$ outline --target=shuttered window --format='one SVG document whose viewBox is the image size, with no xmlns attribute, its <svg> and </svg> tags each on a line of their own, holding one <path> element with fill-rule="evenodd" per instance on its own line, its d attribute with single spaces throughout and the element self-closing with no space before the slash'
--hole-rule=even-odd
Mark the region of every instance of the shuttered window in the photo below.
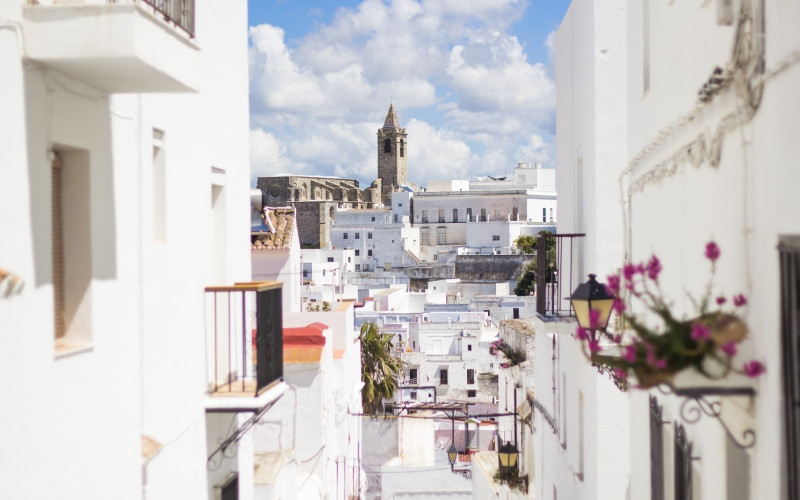
<svg viewBox="0 0 800 500">
<path fill-rule="evenodd" d="M 784 238 L 779 247 L 781 287 L 781 323 L 783 378 L 783 397 L 785 457 L 785 466 L 784 477 L 787 484 L 786 488 L 789 498 L 800 498 L 800 324 L 800 236 Z"/>
<path fill-rule="evenodd" d="M 52 252 L 54 303 L 54 326 L 55 338 L 59 339 L 65 337 L 66 329 L 64 315 L 64 260 L 62 214 L 62 172 L 63 162 L 60 154 L 55 153 L 51 163 L 52 187 L 51 195 L 52 213 L 51 217 L 52 233 Z"/>
</svg>

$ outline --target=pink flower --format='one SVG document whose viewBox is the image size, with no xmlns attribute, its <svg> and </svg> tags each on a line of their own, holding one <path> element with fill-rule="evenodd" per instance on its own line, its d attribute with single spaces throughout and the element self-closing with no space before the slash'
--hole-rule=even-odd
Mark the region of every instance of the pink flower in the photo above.
<svg viewBox="0 0 800 500">
<path fill-rule="evenodd" d="M 614 295 L 618 295 L 620 291 L 620 276 L 614 274 L 607 276 L 607 287 L 609 292 Z"/>
<path fill-rule="evenodd" d="M 635 265 L 628 263 L 623 266 L 623 274 L 625 281 L 630 282 L 633 278 L 637 272 L 637 268 Z"/>
<path fill-rule="evenodd" d="M 738 294 L 733 297 L 733 304 L 737 307 L 742 307 L 747 304 L 747 298 L 742 294 Z"/>
<path fill-rule="evenodd" d="M 693 326 L 691 333 L 691 338 L 695 340 L 708 339 L 710 336 L 710 331 L 708 327 L 700 323 L 698 323 Z"/>
<path fill-rule="evenodd" d="M 705 257 L 713 262 L 717 260 L 720 256 L 721 251 L 717 245 L 714 241 L 710 241 L 710 242 L 706 244 L 705 253 Z"/>
<path fill-rule="evenodd" d="M 746 375 L 751 378 L 755 378 L 761 375 L 766 372 L 766 367 L 759 361 L 754 360 L 747 363 L 742 367 Z"/>
<path fill-rule="evenodd" d="M 716 300 L 717 305 L 721 305 L 720 306 L 725 304 L 727 300 L 724 296 L 719 296 L 721 297 L 717 297 Z"/>
<path fill-rule="evenodd" d="M 612 309 L 619 314 L 623 313 L 626 309 L 626 305 L 625 304 L 621 299 L 617 298 L 618 299 L 615 299 L 612 305 Z"/>
<path fill-rule="evenodd" d="M 663 370 L 667 368 L 667 360 L 665 359 L 657 359 L 654 364 L 655 369 Z"/>
<path fill-rule="evenodd" d="M 654 254 L 647 264 L 646 269 L 647 274 L 650 279 L 654 281 L 657 281 L 659 273 L 663 270 L 660 261 Z"/>
<path fill-rule="evenodd" d="M 500 366 L 504 369 L 508 368 L 508 363 L 504 363 L 506 362 L 502 363 L 501 364 Z"/>
<path fill-rule="evenodd" d="M 590 329 L 597 329 L 600 316 L 600 312 L 599 310 L 591 309 L 589 312 L 589 321 Z"/>
<path fill-rule="evenodd" d="M 628 345 L 625 349 L 625 354 L 624 352 L 623 358 L 630 363 L 635 363 L 637 358 L 637 353 L 636 346 L 632 345 Z"/>
<path fill-rule="evenodd" d="M 576 335 L 577 339 L 581 340 L 585 340 L 589 338 L 589 336 L 587 330 L 579 326 L 576 331 Z"/>
<path fill-rule="evenodd" d="M 617 367 L 615 367 L 613 371 L 614 374 L 616 378 L 624 380 L 627 380 L 628 376 L 628 372 L 625 370 L 621 368 Z"/>
<path fill-rule="evenodd" d="M 617 333 L 619 334 L 614 334 L 612 338 L 613 342 L 617 344 L 621 344 L 623 339 L 622 334 Z"/>
<path fill-rule="evenodd" d="M 596 353 L 600 351 L 599 341 L 595 340 L 589 340 L 588 344 L 589 350 L 592 353 Z"/>
<path fill-rule="evenodd" d="M 721 346 L 721 350 L 725 353 L 730 356 L 732 356 L 736 355 L 737 351 L 737 350 L 736 346 L 734 342 L 729 342 Z"/>
</svg>

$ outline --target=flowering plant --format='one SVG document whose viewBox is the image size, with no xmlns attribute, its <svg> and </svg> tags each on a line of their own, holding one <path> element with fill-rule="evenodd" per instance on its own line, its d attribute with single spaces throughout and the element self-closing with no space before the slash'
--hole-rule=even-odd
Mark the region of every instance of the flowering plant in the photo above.
<svg viewBox="0 0 800 500">
<path fill-rule="evenodd" d="M 516 350 L 508 344 L 503 339 L 499 339 L 490 343 L 489 351 L 490 355 L 497 356 L 498 353 L 502 353 L 507 361 L 500 364 L 503 369 L 520 364 L 525 358 L 524 354 Z"/>
<path fill-rule="evenodd" d="M 672 381 L 674 374 L 691 367 L 709 379 L 722 379 L 732 371 L 754 378 L 767 371 L 760 361 L 749 361 L 739 369 L 733 367 L 732 360 L 737 351 L 737 346 L 748 334 L 747 326 L 736 312 L 747 304 L 747 298 L 740 293 L 729 298 L 722 295 L 714 297 L 713 284 L 717 261 L 721 254 L 719 247 L 713 241 L 706 244 L 705 255 L 711 266 L 711 273 L 704 294 L 699 301 L 689 296 L 695 307 L 695 315 L 688 318 L 676 316 L 671 309 L 671 304 L 664 299 L 659 282 L 662 267 L 658 258 L 653 255 L 647 263 L 625 264 L 620 275 L 608 275 L 606 287 L 615 298 L 613 308 L 634 335 L 626 337 L 618 334 L 611 337 L 612 349 L 601 349 L 599 341 L 582 328 L 578 328 L 575 336 L 586 344 L 587 354 L 601 372 L 609 372 L 620 388 L 626 388 L 629 375 L 634 374 L 641 389 Z M 658 318 L 660 324 L 652 328 L 628 306 L 637 301 Z M 619 351 L 613 355 L 604 354 L 610 350 Z M 734 309 L 725 308 L 730 301 Z M 589 320 L 598 321 L 594 315 Z M 623 297 L 629 298 L 627 304 Z"/>
</svg>

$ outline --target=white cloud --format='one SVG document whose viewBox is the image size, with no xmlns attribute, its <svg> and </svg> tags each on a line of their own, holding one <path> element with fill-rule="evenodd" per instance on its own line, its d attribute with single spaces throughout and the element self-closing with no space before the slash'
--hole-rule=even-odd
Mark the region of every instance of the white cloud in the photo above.
<svg viewBox="0 0 800 500">
<path fill-rule="evenodd" d="M 425 184 L 426 180 L 502 172 L 516 161 L 549 161 L 549 141 L 554 105 L 554 84 L 542 64 L 529 62 L 521 44 L 508 28 L 524 12 L 524 0 L 364 0 L 355 8 L 339 8 L 331 21 L 288 45 L 282 28 L 264 24 L 250 29 L 251 113 L 251 162 L 254 176 L 282 172 L 313 173 L 354 177 L 369 183 L 377 176 L 375 132 L 382 122 L 391 98 L 409 133 L 409 181 Z"/>
</svg>

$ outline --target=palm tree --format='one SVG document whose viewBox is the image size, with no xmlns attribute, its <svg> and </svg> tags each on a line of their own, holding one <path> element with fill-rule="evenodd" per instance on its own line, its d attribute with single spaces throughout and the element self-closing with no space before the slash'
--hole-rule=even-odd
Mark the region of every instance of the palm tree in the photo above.
<svg viewBox="0 0 800 500">
<path fill-rule="evenodd" d="M 362 382 L 364 383 L 362 390 L 362 405 L 365 413 L 376 413 L 383 408 L 382 401 L 393 397 L 395 392 L 399 386 L 399 381 L 405 373 L 405 364 L 400 357 L 392 354 L 391 334 L 380 332 L 376 324 L 367 322 L 362 325 L 359 336 L 361 343 Z"/>
</svg>

